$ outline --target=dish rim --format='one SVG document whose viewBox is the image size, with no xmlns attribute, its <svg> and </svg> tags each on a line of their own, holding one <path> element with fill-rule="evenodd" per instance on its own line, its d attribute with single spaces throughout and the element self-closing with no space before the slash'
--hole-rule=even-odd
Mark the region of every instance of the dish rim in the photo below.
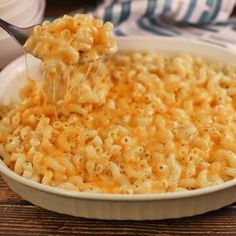
<svg viewBox="0 0 236 236">
<path fill-rule="evenodd" d="M 121 194 L 103 193 L 81 192 L 62 189 L 63 188 L 49 186 L 23 177 L 17 174 L 12 170 L 6 166 L 4 162 L 0 159 L 0 172 L 3 176 L 15 181 L 19 184 L 22 184 L 35 190 L 69 198 L 78 199 L 94 200 L 103 201 L 147 201 L 168 200 L 184 198 L 189 198 L 207 194 L 224 190 L 225 189 L 233 187 L 236 187 L 236 178 L 229 181 L 215 185 L 194 190 L 178 192 L 157 193 L 139 194 Z M 153 36 L 146 37 L 142 36 L 129 36 L 128 40 L 134 40 L 150 39 L 170 41 L 176 41 L 185 42 L 199 46 L 210 47 L 211 49 L 215 49 L 220 50 L 225 53 L 230 54 L 236 58 L 236 54 L 232 52 L 225 48 L 199 41 L 180 38 L 159 37 Z M 24 55 L 16 59 L 8 65 L 1 71 L 0 76 L 4 75 L 7 71 L 16 66 L 19 66 L 19 63 L 24 59 Z M 119 41 L 127 40 L 127 38 L 117 37 Z"/>
<path fill-rule="evenodd" d="M 69 198 L 80 199 L 94 200 L 113 201 L 147 201 L 168 200 L 194 197 L 220 191 L 228 188 L 236 186 L 236 179 L 231 180 L 220 184 L 215 185 L 194 190 L 178 192 L 157 193 L 139 194 L 121 194 L 103 193 L 81 192 L 63 189 L 58 187 L 54 187 L 40 183 L 34 181 L 23 177 L 17 174 L 12 170 L 7 167 L 1 159 L 0 162 L 0 173 L 17 182 L 31 188 L 41 191 Z"/>
</svg>

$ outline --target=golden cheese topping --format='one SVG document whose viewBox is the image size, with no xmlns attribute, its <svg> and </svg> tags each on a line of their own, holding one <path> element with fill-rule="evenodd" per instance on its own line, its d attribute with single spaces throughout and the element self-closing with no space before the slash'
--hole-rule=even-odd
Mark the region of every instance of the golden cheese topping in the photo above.
<svg viewBox="0 0 236 236">
<path fill-rule="evenodd" d="M 53 87 L 50 80 L 39 83 L 29 79 L 27 85 L 21 92 L 21 102 L 4 115 L 0 122 L 0 154 L 7 165 L 18 174 L 41 183 L 77 191 L 88 192 L 133 194 L 146 193 L 157 193 L 179 191 L 187 191 L 217 184 L 236 178 L 236 67 L 212 64 L 200 58 L 194 58 L 186 54 L 170 57 L 161 56 L 154 52 L 126 52 L 115 55 L 109 64 L 98 62 L 88 65 L 67 67 L 56 87 L 56 100 L 46 95 L 52 93 Z"/>
</svg>

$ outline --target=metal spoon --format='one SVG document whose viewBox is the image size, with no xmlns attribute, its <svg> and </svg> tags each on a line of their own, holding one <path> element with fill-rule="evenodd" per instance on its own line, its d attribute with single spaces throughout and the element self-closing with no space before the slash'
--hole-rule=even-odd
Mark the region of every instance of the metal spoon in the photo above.
<svg viewBox="0 0 236 236">
<path fill-rule="evenodd" d="M 32 33 L 35 26 L 36 25 L 25 28 L 21 28 L 11 24 L 7 22 L 0 18 L 0 27 L 1 27 L 11 36 L 12 36 L 19 45 L 22 46 L 24 45 L 26 41 Z"/>
</svg>

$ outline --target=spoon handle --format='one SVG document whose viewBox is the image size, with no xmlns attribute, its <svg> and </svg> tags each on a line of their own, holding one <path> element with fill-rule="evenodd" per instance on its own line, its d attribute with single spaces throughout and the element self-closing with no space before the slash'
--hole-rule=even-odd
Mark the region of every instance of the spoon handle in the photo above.
<svg viewBox="0 0 236 236">
<path fill-rule="evenodd" d="M 15 39 L 17 43 L 21 45 L 21 46 L 24 45 L 24 44 L 28 38 L 29 37 L 25 30 L 26 29 L 20 28 L 9 23 L 0 18 L 0 25 L 9 35 Z"/>
</svg>

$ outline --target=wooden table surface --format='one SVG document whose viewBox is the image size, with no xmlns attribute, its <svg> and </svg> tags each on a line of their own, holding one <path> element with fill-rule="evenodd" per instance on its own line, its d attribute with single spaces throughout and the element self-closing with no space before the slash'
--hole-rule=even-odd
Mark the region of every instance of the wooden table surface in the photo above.
<svg viewBox="0 0 236 236">
<path fill-rule="evenodd" d="M 0 176 L 0 236 L 20 235 L 24 236 L 43 235 L 66 235 L 70 236 L 75 235 L 154 235 L 236 235 L 236 203 L 230 206 L 225 207 L 219 210 L 205 214 L 193 217 L 172 220 L 150 221 L 113 221 L 91 220 L 63 215 L 48 211 L 33 205 L 12 192 Z M 66 0 L 47 0 L 46 16 L 57 16 L 76 9 L 85 4 L 95 4 L 99 1 L 93 0 L 82 0 L 78 1 Z"/>
<path fill-rule="evenodd" d="M 35 206 L 24 200 L 10 190 L 4 181 L 0 178 L 0 236 L 21 235 L 21 236 L 48 235 L 66 235 L 70 236 L 75 235 L 140 235 L 186 235 L 236 235 L 236 204 L 231 205 L 219 210 L 198 216 L 179 219 L 155 221 L 114 221 L 92 220 L 74 217 L 51 212 Z"/>
</svg>

